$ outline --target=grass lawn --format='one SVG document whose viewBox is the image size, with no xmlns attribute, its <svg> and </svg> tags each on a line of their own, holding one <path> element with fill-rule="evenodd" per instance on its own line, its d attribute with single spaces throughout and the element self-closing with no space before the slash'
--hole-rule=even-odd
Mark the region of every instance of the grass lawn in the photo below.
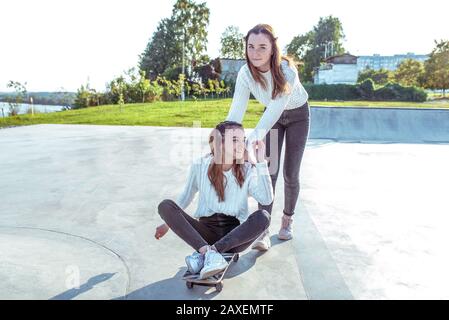
<svg viewBox="0 0 449 320">
<path fill-rule="evenodd" d="M 178 126 L 191 127 L 195 121 L 200 122 L 200 127 L 213 127 L 219 122 L 224 120 L 228 112 L 232 99 L 220 99 L 222 100 L 160 102 L 140 104 L 125 104 L 122 109 L 117 105 L 110 105 L 58 112 L 30 115 L 30 114 L 1 118 L 0 127 L 4 127 L 37 124 L 85 124 L 108 125 L 131 125 L 154 126 Z M 449 102 L 445 101 L 418 103 L 357 101 L 336 102 L 310 101 L 311 106 L 339 106 L 384 107 L 389 108 L 393 107 L 412 108 L 449 108 Z M 244 119 L 244 126 L 251 129 L 255 126 L 263 111 L 263 106 L 254 100 L 249 100 L 248 109 Z"/>
</svg>

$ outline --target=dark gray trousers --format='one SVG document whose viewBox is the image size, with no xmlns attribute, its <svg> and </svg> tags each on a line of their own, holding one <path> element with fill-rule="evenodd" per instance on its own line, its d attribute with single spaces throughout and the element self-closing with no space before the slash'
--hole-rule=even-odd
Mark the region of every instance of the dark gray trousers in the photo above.
<svg viewBox="0 0 449 320">
<path fill-rule="evenodd" d="M 299 194 L 300 187 L 299 176 L 301 163 L 309 133 L 310 121 L 310 109 L 308 103 L 301 107 L 289 110 L 284 110 L 280 118 L 266 136 L 264 140 L 266 147 L 266 155 L 268 159 L 270 176 L 272 181 L 273 191 L 275 191 L 275 187 L 279 172 L 282 146 L 285 139 L 285 151 L 283 167 L 284 183 L 284 206 L 283 213 L 289 216 L 293 216 Z M 257 208 L 265 210 L 271 215 L 273 202 L 269 205 L 261 205 L 260 202 Z"/>
<path fill-rule="evenodd" d="M 216 213 L 210 217 L 203 217 L 198 220 L 185 213 L 174 201 L 167 199 L 161 202 L 158 207 L 158 211 L 161 217 L 170 228 L 174 232 L 182 239 L 193 248 L 198 251 L 202 247 L 208 245 L 214 245 L 218 252 L 223 253 L 236 253 L 241 252 L 250 246 L 269 225 L 271 217 L 265 210 L 258 210 L 251 214 L 245 222 L 241 224 L 237 218 L 220 213 Z"/>
</svg>

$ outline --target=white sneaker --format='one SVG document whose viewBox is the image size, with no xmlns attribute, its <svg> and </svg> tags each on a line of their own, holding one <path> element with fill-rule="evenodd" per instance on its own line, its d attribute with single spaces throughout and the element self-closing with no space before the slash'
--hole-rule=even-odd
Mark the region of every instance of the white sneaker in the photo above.
<svg viewBox="0 0 449 320">
<path fill-rule="evenodd" d="M 227 267 L 228 263 L 223 256 L 219 253 L 213 250 L 208 250 L 205 255 L 204 267 L 201 269 L 199 279 L 206 279 L 222 271 Z"/>
<path fill-rule="evenodd" d="M 188 270 L 191 274 L 195 274 L 200 272 L 204 265 L 204 255 L 200 254 L 199 252 L 195 251 L 192 255 L 188 256 L 186 256 L 185 261 L 188 268 Z"/>
<path fill-rule="evenodd" d="M 254 249 L 261 251 L 266 251 L 271 247 L 271 243 L 269 229 L 266 229 L 256 240 L 253 244 L 251 248 Z"/>
<path fill-rule="evenodd" d="M 292 228 L 293 220 L 292 218 L 285 215 L 283 215 L 282 219 L 282 223 L 281 228 L 278 234 L 278 238 L 281 240 L 288 240 L 292 239 L 293 235 L 292 234 Z"/>
</svg>

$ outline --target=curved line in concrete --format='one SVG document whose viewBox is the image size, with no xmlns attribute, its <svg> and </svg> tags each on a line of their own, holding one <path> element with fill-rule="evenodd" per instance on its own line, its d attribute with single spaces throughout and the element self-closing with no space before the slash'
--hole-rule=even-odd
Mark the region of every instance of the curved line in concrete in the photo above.
<svg viewBox="0 0 449 320">
<path fill-rule="evenodd" d="M 48 229 L 31 227 L 13 226 L 0 226 L 0 228 L 8 229 L 16 229 L 35 230 L 49 232 L 77 238 L 87 241 L 110 252 L 118 258 L 121 262 L 125 268 L 126 271 L 127 283 L 125 290 L 124 299 L 126 300 L 128 293 L 129 295 L 130 289 L 130 277 L 131 279 L 129 268 L 124 260 L 118 253 L 104 245 L 98 242 L 88 238 L 81 236 L 61 231 L 54 230 Z"/>
</svg>

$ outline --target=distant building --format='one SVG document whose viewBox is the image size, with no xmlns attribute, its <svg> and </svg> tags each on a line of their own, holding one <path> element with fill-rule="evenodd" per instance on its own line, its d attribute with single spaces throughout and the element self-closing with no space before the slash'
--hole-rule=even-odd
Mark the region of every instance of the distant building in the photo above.
<svg viewBox="0 0 449 320">
<path fill-rule="evenodd" d="M 394 55 L 392 56 L 380 56 L 379 54 L 375 54 L 372 56 L 354 56 L 347 53 L 342 55 L 333 56 L 326 59 L 324 64 L 314 69 L 314 84 L 337 84 L 341 83 L 348 84 L 354 84 L 357 82 L 358 74 L 367 68 L 378 70 L 382 68 L 392 71 L 396 70 L 399 64 L 406 59 L 414 59 L 422 62 L 426 61 L 429 57 L 428 55 L 416 55 L 412 53 Z"/>
<path fill-rule="evenodd" d="M 241 67 L 246 63 L 246 59 L 220 59 L 222 71 L 220 78 L 220 80 L 230 81 L 234 82 Z"/>
<path fill-rule="evenodd" d="M 405 54 L 399 54 L 391 56 L 382 56 L 378 54 L 375 54 L 371 56 L 359 56 L 358 58 L 357 65 L 360 72 L 368 67 L 375 70 L 378 70 L 382 68 L 392 71 L 396 70 L 399 64 L 406 59 L 410 59 L 417 60 L 422 62 L 426 61 L 429 57 L 428 55 L 416 55 L 413 53 L 409 53 Z"/>
<path fill-rule="evenodd" d="M 356 84 L 358 76 L 357 57 L 349 54 L 350 53 L 346 53 L 342 55 L 333 56 L 326 59 L 324 64 L 319 67 L 315 68 L 314 73 L 314 84 Z"/>
</svg>

